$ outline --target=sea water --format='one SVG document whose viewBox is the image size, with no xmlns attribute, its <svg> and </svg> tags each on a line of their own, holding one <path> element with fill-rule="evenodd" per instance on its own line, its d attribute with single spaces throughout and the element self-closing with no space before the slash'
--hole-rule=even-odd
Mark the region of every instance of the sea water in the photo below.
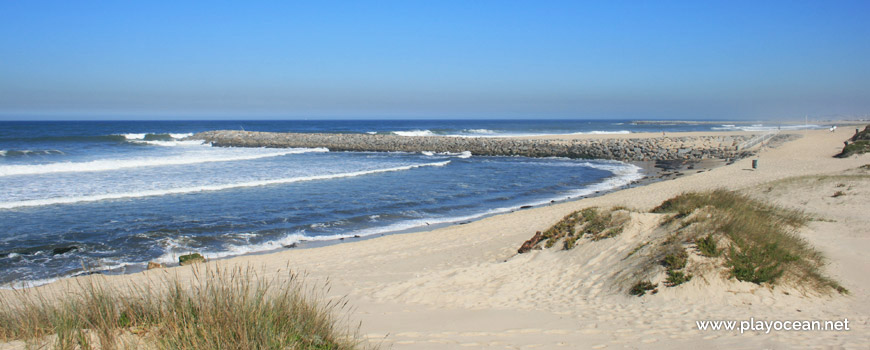
<svg viewBox="0 0 870 350">
<path fill-rule="evenodd" d="M 286 249 L 297 243 L 372 236 L 447 223 L 458 223 L 531 205 L 540 205 L 619 187 L 644 177 L 639 167 L 614 161 L 552 158 L 482 157 L 465 152 L 453 154 L 419 153 L 331 152 L 327 149 L 223 148 L 184 138 L 196 132 L 221 129 L 270 131 L 359 133 L 422 136 L 486 137 L 559 134 L 696 131 L 771 127 L 759 125 L 710 125 L 706 124 L 640 125 L 625 121 L 448 121 L 144 121 L 0 122 L 0 285 L 7 288 L 35 285 L 86 273 L 119 273 L 141 271 L 149 261 L 172 264 L 181 255 L 197 251 L 209 259 Z"/>
</svg>

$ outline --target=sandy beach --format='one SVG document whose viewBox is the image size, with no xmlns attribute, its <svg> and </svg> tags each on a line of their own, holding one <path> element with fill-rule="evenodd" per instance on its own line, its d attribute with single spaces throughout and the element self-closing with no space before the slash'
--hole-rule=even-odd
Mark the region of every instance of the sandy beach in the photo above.
<svg viewBox="0 0 870 350">
<path fill-rule="evenodd" d="M 833 158 L 842 148 L 851 127 L 834 133 L 824 130 L 794 131 L 802 137 L 728 165 L 601 196 L 502 214 L 469 223 L 420 232 L 394 235 L 309 249 L 292 249 L 270 254 L 244 256 L 206 263 L 225 267 L 251 266 L 262 270 L 266 276 L 288 268 L 307 273 L 310 283 L 331 283 L 330 298 L 347 297 L 354 310 L 348 320 L 361 323 L 361 335 L 383 348 L 404 349 L 687 349 L 710 345 L 713 349 L 866 348 L 870 341 L 870 257 L 869 204 L 870 170 L 858 168 L 870 163 L 870 154 L 843 159 Z M 720 276 L 701 276 L 675 288 L 663 288 L 658 294 L 641 297 L 630 296 L 615 283 L 624 255 L 643 241 L 659 219 L 639 212 L 624 233 L 615 238 L 569 251 L 541 250 L 518 256 L 517 248 L 537 231 L 543 231 L 571 212 L 593 206 L 623 206 L 643 212 L 680 193 L 718 188 L 738 191 L 819 217 L 798 233 L 829 258 L 825 271 L 849 290 L 850 295 L 824 294 L 788 287 L 769 288 Z M 757 320 L 849 320 L 849 331 L 700 331 L 695 321 L 714 320 L 744 321 L 753 318 Z M 166 274 L 189 278 L 193 267 L 174 267 L 127 275 L 78 277 L 38 288 L 60 293 L 71 285 L 87 278 L 114 284 L 146 283 Z M 766 184 L 796 176 L 862 174 L 835 182 L 796 180 L 774 188 Z M 658 134 L 630 135 L 568 135 L 565 139 L 577 138 L 662 137 Z M 841 183 L 847 195 L 831 197 Z M 21 342 L 0 345 L 0 349 L 22 347 Z M 744 133 L 691 133 L 701 135 L 749 134 Z M 759 161 L 758 169 L 751 168 L 753 158 Z"/>
</svg>

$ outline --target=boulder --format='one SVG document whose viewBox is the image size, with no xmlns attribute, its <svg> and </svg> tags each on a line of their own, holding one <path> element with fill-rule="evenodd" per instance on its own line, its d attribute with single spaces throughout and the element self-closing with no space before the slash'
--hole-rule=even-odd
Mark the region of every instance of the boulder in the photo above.
<svg viewBox="0 0 870 350">
<path fill-rule="evenodd" d="M 201 254 L 197 253 L 194 253 L 190 254 L 179 256 L 179 264 L 182 266 L 189 265 L 197 263 L 201 263 L 205 262 L 205 259 Z"/>
</svg>

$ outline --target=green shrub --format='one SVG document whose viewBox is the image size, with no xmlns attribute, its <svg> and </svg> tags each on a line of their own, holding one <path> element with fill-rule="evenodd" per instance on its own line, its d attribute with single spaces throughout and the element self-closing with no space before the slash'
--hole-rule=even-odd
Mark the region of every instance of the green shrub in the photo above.
<svg viewBox="0 0 870 350">
<path fill-rule="evenodd" d="M 778 248 L 776 244 L 771 243 L 764 246 L 750 246 L 744 249 L 739 250 L 732 246 L 729 249 L 728 259 L 727 263 L 731 268 L 731 275 L 741 281 L 745 281 L 759 284 L 767 282 L 772 282 L 783 274 L 784 270 L 783 265 L 789 262 L 796 261 L 797 257 L 791 255 Z"/>
<path fill-rule="evenodd" d="M 717 248 L 717 244 L 713 234 L 709 234 L 703 238 L 697 240 L 696 243 L 698 248 L 702 255 L 709 257 L 714 257 L 719 255 L 719 251 Z"/>
<path fill-rule="evenodd" d="M 667 273 L 667 277 L 664 284 L 669 287 L 673 287 L 682 284 L 692 279 L 692 275 L 687 275 L 680 271 L 670 270 Z"/>
<path fill-rule="evenodd" d="M 205 258 L 200 254 L 198 253 L 193 253 L 191 254 L 183 255 L 179 256 L 179 264 L 183 266 L 192 264 L 197 263 L 205 262 Z"/>
<path fill-rule="evenodd" d="M 688 255 L 685 250 L 681 249 L 672 253 L 667 254 L 662 261 L 662 264 L 669 270 L 676 270 L 684 268 L 686 266 L 688 259 Z"/>
<path fill-rule="evenodd" d="M 786 274 L 820 288 L 829 287 L 839 291 L 840 286 L 819 272 L 824 260 L 821 254 L 793 232 L 807 223 L 810 217 L 801 212 L 776 206 L 739 193 L 725 190 L 715 190 L 707 192 L 685 193 L 665 201 L 652 211 L 660 213 L 688 216 L 703 208 L 705 215 L 694 215 L 690 220 L 699 224 L 702 229 L 684 229 L 678 236 L 695 240 L 701 254 L 708 256 L 719 256 L 722 250 L 716 246 L 717 238 L 727 238 L 725 262 L 730 271 L 731 276 L 741 281 L 775 284 L 779 278 Z M 678 255 L 671 253 L 661 262 L 670 270 L 680 270 L 684 265 Z M 664 245 L 665 249 L 671 249 L 675 241 Z M 700 232 L 705 232 L 705 237 L 699 238 Z"/>
<path fill-rule="evenodd" d="M 656 289 L 657 284 L 650 283 L 647 279 L 646 281 L 640 281 L 633 285 L 629 291 L 630 295 L 638 296 L 639 297 L 645 295 L 647 291 Z"/>
</svg>

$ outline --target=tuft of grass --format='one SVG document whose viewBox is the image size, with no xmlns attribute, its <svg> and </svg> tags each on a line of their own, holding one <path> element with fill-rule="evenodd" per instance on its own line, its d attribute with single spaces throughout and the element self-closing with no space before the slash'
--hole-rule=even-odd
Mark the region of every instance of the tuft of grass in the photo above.
<svg viewBox="0 0 870 350">
<path fill-rule="evenodd" d="M 824 257 L 794 233 L 811 218 L 802 212 L 783 208 L 732 191 L 714 190 L 716 191 L 688 193 L 669 199 L 652 211 L 660 213 L 670 213 L 685 217 L 702 208 L 711 215 L 702 217 L 702 224 L 708 234 L 704 239 L 694 238 L 703 254 L 714 257 L 718 251 L 713 243 L 723 236 L 728 243 L 725 263 L 733 277 L 741 281 L 775 284 L 786 276 L 799 282 L 806 282 L 813 286 L 820 288 L 829 287 L 838 290 L 839 284 L 824 276 L 820 270 L 824 263 Z"/>
<path fill-rule="evenodd" d="M 657 285 L 648 280 L 640 281 L 633 285 L 629 291 L 630 295 L 638 296 L 639 297 L 645 295 L 647 291 L 655 289 Z"/>
<path fill-rule="evenodd" d="M 97 346 L 102 349 L 127 348 L 122 339 L 135 338 L 149 348 L 166 349 L 356 349 L 363 345 L 357 334 L 339 326 L 338 314 L 348 308 L 345 299 L 324 302 L 323 295 L 327 287 L 307 289 L 301 277 L 291 272 L 284 278 L 260 278 L 253 269 L 213 270 L 197 270 L 193 279 L 185 282 L 167 277 L 156 288 L 132 286 L 121 288 L 88 280 L 72 293 L 68 293 L 56 300 L 50 300 L 37 290 L 24 290 L 0 298 L 0 341 L 23 340 L 31 347 L 47 347 L 52 342 L 57 349 L 87 349 Z"/>
<path fill-rule="evenodd" d="M 542 239 L 543 245 L 547 248 L 551 248 L 562 239 L 563 250 L 569 250 L 574 248 L 581 238 L 587 237 L 594 241 L 614 237 L 622 232 L 626 223 L 630 220 L 630 216 L 625 213 L 615 213 L 616 209 L 603 210 L 598 208 L 592 207 L 571 213 L 542 233 Z"/>
<path fill-rule="evenodd" d="M 684 283 L 690 281 L 693 276 L 690 274 L 686 275 L 684 272 L 680 271 L 672 270 L 667 270 L 667 277 L 664 284 L 669 287 L 673 287 Z"/>
<path fill-rule="evenodd" d="M 717 247 L 717 242 L 712 234 L 709 234 L 703 238 L 696 240 L 696 244 L 699 250 L 703 256 L 710 257 L 714 257 L 719 256 L 720 252 Z"/>
<path fill-rule="evenodd" d="M 662 264 L 669 270 L 676 270 L 684 268 L 686 266 L 688 259 L 688 255 L 685 250 L 681 249 L 680 250 L 672 253 L 667 254 L 662 261 Z"/>
<path fill-rule="evenodd" d="M 615 237 L 621 233 L 629 219 L 629 215 L 616 215 L 614 209 L 607 211 L 601 212 L 596 208 L 589 208 L 582 213 L 584 221 L 584 225 L 582 229 L 582 233 L 588 236 L 594 241 Z"/>
<path fill-rule="evenodd" d="M 729 251 L 727 256 L 728 264 L 731 268 L 731 276 L 741 281 L 745 281 L 759 284 L 767 282 L 773 282 L 784 273 L 784 265 L 788 263 L 797 261 L 798 257 L 778 248 L 775 242 L 762 246 L 750 246 L 743 249 L 737 249 L 733 246 L 729 247 Z"/>
</svg>

